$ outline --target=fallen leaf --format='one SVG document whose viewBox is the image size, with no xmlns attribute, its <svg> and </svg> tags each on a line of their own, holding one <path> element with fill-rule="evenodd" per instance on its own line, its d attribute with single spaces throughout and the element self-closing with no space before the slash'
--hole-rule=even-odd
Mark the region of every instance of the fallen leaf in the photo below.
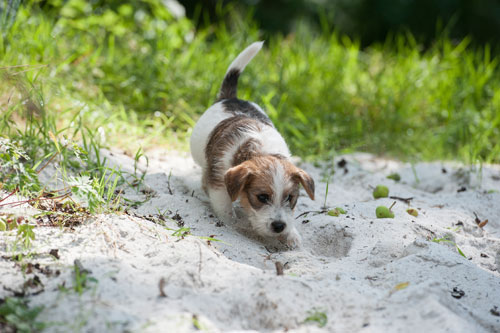
<svg viewBox="0 0 500 333">
<path fill-rule="evenodd" d="M 408 287 L 409 286 L 409 282 L 398 283 L 394 288 L 394 291 L 396 291 L 404 289 Z"/>
</svg>

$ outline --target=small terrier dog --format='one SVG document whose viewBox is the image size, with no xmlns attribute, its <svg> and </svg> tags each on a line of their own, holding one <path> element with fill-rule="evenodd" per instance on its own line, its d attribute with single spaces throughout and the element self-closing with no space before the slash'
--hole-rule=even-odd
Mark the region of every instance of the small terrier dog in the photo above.
<svg viewBox="0 0 500 333">
<path fill-rule="evenodd" d="M 287 243 L 290 247 L 300 247 L 301 239 L 294 225 L 293 211 L 296 205 L 299 194 L 299 183 L 303 186 L 309 197 L 314 201 L 314 181 L 307 173 L 290 162 L 290 152 L 284 140 L 264 111 L 255 103 L 237 99 L 237 88 L 238 78 L 246 66 L 261 49 L 264 42 L 255 42 L 238 55 L 227 70 L 215 103 L 203 113 L 193 129 L 190 142 L 191 153 L 194 161 L 203 168 L 202 187 L 208 195 L 213 209 L 219 219 L 225 222 L 233 221 L 235 216 L 232 203 L 238 199 L 253 229 L 262 236 L 276 236 Z"/>
</svg>

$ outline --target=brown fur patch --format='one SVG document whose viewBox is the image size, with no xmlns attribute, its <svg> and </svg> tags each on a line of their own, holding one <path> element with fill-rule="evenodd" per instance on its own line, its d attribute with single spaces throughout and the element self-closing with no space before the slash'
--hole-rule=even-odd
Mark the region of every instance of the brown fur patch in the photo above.
<svg viewBox="0 0 500 333">
<path fill-rule="evenodd" d="M 291 209 L 295 209 L 299 194 L 299 184 L 302 178 L 298 175 L 304 174 L 303 178 L 312 180 L 304 171 L 296 167 L 290 162 L 280 156 L 268 155 L 261 155 L 248 160 L 237 166 L 229 170 L 226 174 L 226 186 L 233 201 L 240 197 L 241 205 L 246 209 L 252 208 L 255 210 L 262 208 L 266 203 L 259 202 L 258 195 L 264 194 L 269 196 L 269 201 L 275 203 L 279 197 L 282 201 L 280 204 L 285 205 L 288 196 L 291 195 L 290 205 Z M 285 178 L 282 180 L 285 186 L 283 193 L 275 193 L 274 182 L 275 173 L 280 164 L 283 169 Z M 312 194 L 314 198 L 314 182 L 312 182 Z M 304 181 L 310 191 L 309 181 Z M 244 181 L 237 177 L 243 177 L 244 174 Z M 232 175 L 227 178 L 228 173 Z"/>
<path fill-rule="evenodd" d="M 227 191 L 232 201 L 235 201 L 245 186 L 250 180 L 249 178 L 251 175 L 251 171 L 245 164 L 241 164 L 228 170 L 224 176 L 224 180 Z"/>
<path fill-rule="evenodd" d="M 232 165 L 235 166 L 240 164 L 251 159 L 256 156 L 260 155 L 260 149 L 262 145 L 261 143 L 254 139 L 249 139 L 242 144 L 240 146 L 236 152 L 233 157 Z"/>
<path fill-rule="evenodd" d="M 250 131 L 260 131 L 265 124 L 258 120 L 240 114 L 222 121 L 215 127 L 210 136 L 205 152 L 207 163 L 203 176 L 203 187 L 221 187 L 225 186 L 233 202 L 241 195 L 241 205 L 258 209 L 262 208 L 266 204 L 259 201 L 257 197 L 260 194 L 267 194 L 272 202 L 277 199 L 273 186 L 276 169 L 280 164 L 284 171 L 283 184 L 293 184 L 284 189 L 284 192 L 279 194 L 284 200 L 291 194 L 290 207 L 294 208 L 297 201 L 299 189 L 299 182 L 303 186 L 310 198 L 314 200 L 314 180 L 304 171 L 296 167 L 283 156 L 278 154 L 264 155 L 260 151 L 262 144 L 258 140 L 251 138 L 244 139 Z M 237 148 L 230 161 L 231 168 L 226 171 L 228 161 L 224 162 L 225 155 L 229 150 Z"/>
<path fill-rule="evenodd" d="M 208 186 L 220 187 L 224 185 L 224 174 L 226 170 L 222 162 L 225 153 L 236 145 L 248 132 L 260 130 L 262 126 L 265 126 L 257 120 L 244 116 L 235 116 L 221 121 L 214 129 L 211 134 L 205 150 L 205 156 L 207 161 L 207 165 L 205 179 Z M 240 153 L 240 159 L 243 158 L 244 153 Z"/>
<path fill-rule="evenodd" d="M 314 191 L 315 193 L 315 184 L 313 179 L 303 170 L 299 168 L 296 168 L 296 171 L 293 176 L 296 180 L 301 183 L 311 200 L 314 200 L 315 196 Z"/>
</svg>

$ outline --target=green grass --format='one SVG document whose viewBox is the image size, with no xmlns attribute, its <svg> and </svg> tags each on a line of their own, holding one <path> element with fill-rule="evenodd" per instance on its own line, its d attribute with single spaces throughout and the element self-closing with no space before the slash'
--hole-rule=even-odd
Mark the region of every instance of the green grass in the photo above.
<svg viewBox="0 0 500 333">
<path fill-rule="evenodd" d="M 29 308 L 26 300 L 19 298 L 6 298 L 4 299 L 0 299 L 0 330 L 4 329 L 8 332 L 20 332 L 24 333 L 33 332 L 38 332 L 42 330 L 46 327 L 45 323 L 36 321 L 36 318 L 43 309 L 41 306 Z"/>
<path fill-rule="evenodd" d="M 382 44 L 362 50 L 357 42 L 336 34 L 314 32 L 304 24 L 294 34 L 287 36 L 276 35 L 267 40 L 265 48 L 246 70 L 240 81 L 239 97 L 252 100 L 263 106 L 289 143 L 293 153 L 309 159 L 324 159 L 336 152 L 359 150 L 394 156 L 411 161 L 426 159 L 457 159 L 469 163 L 500 161 L 500 72 L 498 61 L 487 46 L 481 49 L 470 48 L 468 39 L 455 43 L 444 37 L 437 39 L 433 47 L 423 51 L 411 35 L 395 35 Z M 214 100 L 227 66 L 243 48 L 260 37 L 259 30 L 250 19 L 235 15 L 230 25 L 216 24 L 198 32 L 189 20 L 175 18 L 155 0 L 119 5 L 113 2 L 98 12 L 81 0 L 72 0 L 63 5 L 40 9 L 36 1 L 19 8 L 16 19 L 0 40 L 0 66 L 9 66 L 4 71 L 30 83 L 23 93 L 43 104 L 44 114 L 37 117 L 44 123 L 48 118 L 53 134 L 78 128 L 72 140 L 77 141 L 85 136 L 96 145 L 124 147 L 131 154 L 138 149 L 160 145 L 167 149 L 186 149 L 186 140 L 195 121 Z M 13 108 L 6 102 L 15 82 L 2 80 L 0 104 L 4 126 L 0 126 L 0 135 L 11 137 L 14 123 L 24 123 L 29 104 Z M 23 142 L 25 150 L 39 142 Z M 27 67 L 11 67 L 17 65 L 31 65 Z"/>
<path fill-rule="evenodd" d="M 326 313 L 315 309 L 308 311 L 308 316 L 304 321 L 303 323 L 314 323 L 319 327 L 321 328 L 327 325 L 328 319 Z"/>
<path fill-rule="evenodd" d="M 440 243 L 442 242 L 450 244 L 456 247 L 458 253 L 465 258 L 467 258 L 465 254 L 463 252 L 453 240 L 451 240 L 449 235 L 444 236 L 446 237 L 438 238 L 433 238 L 431 242 Z"/>
</svg>

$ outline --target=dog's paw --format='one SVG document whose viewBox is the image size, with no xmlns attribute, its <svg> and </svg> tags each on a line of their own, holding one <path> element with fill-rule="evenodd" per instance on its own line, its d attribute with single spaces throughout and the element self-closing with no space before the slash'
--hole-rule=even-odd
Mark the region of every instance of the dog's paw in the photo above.
<svg viewBox="0 0 500 333">
<path fill-rule="evenodd" d="M 301 237 L 298 233 L 297 230 L 293 229 L 288 235 L 286 240 L 286 244 L 291 248 L 293 249 L 302 247 L 302 241 Z"/>
<path fill-rule="evenodd" d="M 232 225 L 236 223 L 237 219 L 235 215 L 233 214 L 228 213 L 226 214 L 217 214 L 217 220 L 218 218 L 217 226 Z"/>
</svg>

